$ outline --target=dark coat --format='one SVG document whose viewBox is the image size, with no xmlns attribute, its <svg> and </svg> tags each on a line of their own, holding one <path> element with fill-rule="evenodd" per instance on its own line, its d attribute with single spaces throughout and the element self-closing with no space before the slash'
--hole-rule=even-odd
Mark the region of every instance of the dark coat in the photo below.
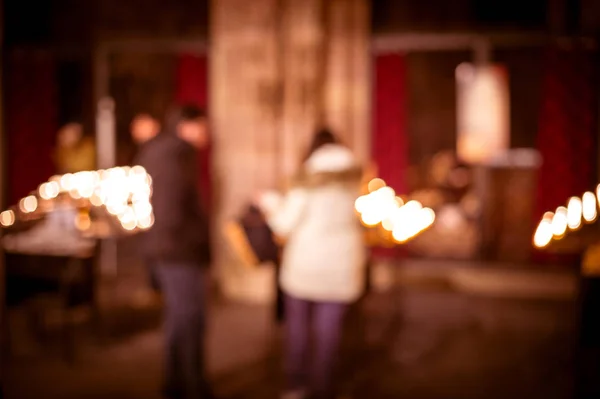
<svg viewBox="0 0 600 399">
<path fill-rule="evenodd" d="M 152 195 L 151 199 L 155 220 L 153 227 L 140 236 L 140 248 L 144 257 L 151 259 L 178 262 L 189 262 L 207 266 L 211 262 L 209 227 L 209 218 L 202 206 L 198 189 L 198 166 L 196 150 L 191 145 L 172 134 L 163 133 L 143 144 L 136 158 L 136 164 L 143 166 L 152 178 Z"/>
</svg>

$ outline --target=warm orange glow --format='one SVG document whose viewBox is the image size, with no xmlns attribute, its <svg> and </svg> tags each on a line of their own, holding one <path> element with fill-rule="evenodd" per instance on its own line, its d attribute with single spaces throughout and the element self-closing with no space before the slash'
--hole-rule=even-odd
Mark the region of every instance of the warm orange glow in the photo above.
<svg viewBox="0 0 600 399">
<path fill-rule="evenodd" d="M 139 166 L 130 167 L 126 166 L 94 171 L 84 171 L 53 176 L 46 182 L 40 185 L 38 189 L 39 198 L 43 199 L 41 210 L 45 212 L 53 208 L 52 199 L 56 198 L 62 193 L 66 194 L 73 199 L 78 201 L 78 206 L 84 204 L 87 199 L 91 205 L 98 207 L 105 206 L 108 213 L 118 218 L 123 228 L 127 230 L 144 229 L 150 228 L 154 224 L 153 211 L 150 201 L 152 193 L 152 180 L 143 167 Z M 19 201 L 19 208 L 22 213 L 31 213 L 37 210 L 39 206 L 37 196 L 31 195 Z M 92 224 L 88 215 L 79 217 L 75 222 L 79 229 L 84 230 Z M 11 211 L 2 212 L 3 221 L 7 226 L 14 223 L 16 215 Z"/>
<path fill-rule="evenodd" d="M 415 237 L 433 224 L 435 220 L 435 212 L 429 208 L 424 208 L 420 202 L 413 200 L 409 201 L 405 204 L 402 198 L 398 197 L 393 189 L 388 186 L 380 186 L 385 183 L 380 179 L 373 179 L 369 186 L 370 193 L 357 198 L 355 202 L 355 209 L 360 215 L 361 221 L 365 226 L 374 227 L 380 225 L 382 229 L 392 233 L 392 237 L 396 242 L 401 243 L 405 242 Z"/>
<path fill-rule="evenodd" d="M 82 213 L 77 216 L 75 220 L 75 225 L 77 229 L 83 231 L 88 230 L 91 226 L 91 220 L 89 215 L 85 213 Z"/>
<path fill-rule="evenodd" d="M 31 195 L 22 199 L 19 204 L 19 206 L 20 210 L 24 213 L 30 213 L 34 212 L 37 208 L 38 204 L 37 198 L 35 196 Z"/>
<path fill-rule="evenodd" d="M 463 161 L 469 163 L 480 163 L 488 161 L 509 148 L 510 127 L 508 79 L 505 69 L 497 65 L 489 65 L 479 66 L 468 63 L 463 63 L 456 68 L 457 98 L 457 149 L 458 157 Z"/>
<path fill-rule="evenodd" d="M 148 215 L 150 216 L 144 217 L 139 219 L 137 223 L 137 227 L 144 230 L 149 228 L 153 226 L 154 222 L 154 216 L 152 215 Z"/>
<path fill-rule="evenodd" d="M 7 210 L 1 213 L 0 214 L 0 224 L 5 227 L 9 227 L 13 225 L 15 221 L 15 213 L 11 210 Z"/>
<path fill-rule="evenodd" d="M 564 207 L 557 208 L 551 223 L 552 231 L 553 236 L 560 237 L 564 235 L 566 231 L 568 222 L 567 215 L 567 209 Z"/>
<path fill-rule="evenodd" d="M 567 207 L 567 222 L 568 228 L 573 230 L 579 228 L 582 222 L 582 216 L 583 211 L 582 200 L 577 197 L 572 197 L 569 201 Z"/>
<path fill-rule="evenodd" d="M 596 220 L 597 216 L 597 209 L 596 202 L 597 204 L 596 196 L 591 192 L 585 192 L 582 197 L 582 209 L 583 217 L 586 222 L 592 222 Z"/>
<path fill-rule="evenodd" d="M 55 181 L 51 181 L 44 183 L 40 186 L 39 191 L 39 195 L 42 199 L 49 200 L 55 198 L 59 195 L 60 191 L 60 184 Z"/>
<path fill-rule="evenodd" d="M 68 173 L 60 177 L 60 183 L 61 191 L 66 191 L 66 192 L 70 191 L 73 187 L 72 186 L 73 174 L 69 173 Z"/>
<path fill-rule="evenodd" d="M 386 185 L 385 181 L 379 178 L 376 178 L 371 180 L 368 184 L 368 189 L 370 193 L 374 192 L 384 187 L 386 187 Z"/>
<path fill-rule="evenodd" d="M 543 217 L 538 226 L 534 235 L 534 245 L 539 248 L 542 248 L 548 245 L 551 241 L 553 237 L 552 226 L 552 221 L 554 218 L 554 213 L 550 212 L 546 212 Z"/>
</svg>

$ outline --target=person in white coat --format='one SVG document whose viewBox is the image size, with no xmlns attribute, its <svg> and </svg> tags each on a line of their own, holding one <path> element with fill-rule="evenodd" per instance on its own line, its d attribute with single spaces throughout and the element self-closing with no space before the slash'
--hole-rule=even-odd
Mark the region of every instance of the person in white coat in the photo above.
<svg viewBox="0 0 600 399">
<path fill-rule="evenodd" d="M 362 170 L 352 152 L 338 142 L 333 134 L 327 130 L 322 130 L 315 135 L 312 145 L 299 173 L 285 197 L 278 199 L 264 195 L 259 198 L 259 203 L 274 234 L 285 240 L 281 267 L 280 284 L 285 296 L 286 326 L 287 343 L 285 353 L 285 369 L 287 380 L 287 388 L 283 398 L 312 398 L 327 399 L 335 397 L 333 376 L 344 316 L 350 304 L 360 298 L 365 286 L 366 250 L 361 226 L 354 208 L 355 199 L 359 196 Z M 307 368 L 308 330 L 314 330 L 315 352 L 311 363 Z"/>
</svg>

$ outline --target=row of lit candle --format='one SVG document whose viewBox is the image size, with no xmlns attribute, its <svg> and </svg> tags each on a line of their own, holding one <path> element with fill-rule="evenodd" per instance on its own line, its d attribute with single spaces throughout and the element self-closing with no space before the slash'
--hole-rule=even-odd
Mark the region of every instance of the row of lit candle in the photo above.
<svg viewBox="0 0 600 399">
<path fill-rule="evenodd" d="M 403 243 L 415 237 L 432 225 L 435 219 L 435 214 L 432 209 L 424 207 L 418 201 L 412 200 L 405 203 L 402 198 L 398 197 L 393 189 L 385 184 L 383 180 L 379 179 L 375 179 L 370 182 L 368 187 L 369 193 L 358 198 L 355 203 L 355 209 L 360 215 L 361 220 L 363 224 L 369 227 L 375 227 L 380 226 L 385 230 L 392 233 L 393 239 L 399 243 Z"/>
<path fill-rule="evenodd" d="M 533 239 L 534 245 L 538 248 L 546 247 L 554 239 L 561 239 L 569 231 L 573 231 L 577 230 L 584 224 L 588 224 L 594 222 L 598 215 L 598 207 L 600 204 L 600 184 L 596 190 L 596 194 L 589 192 L 584 193 L 581 198 L 577 197 L 571 197 L 566 206 L 560 206 L 553 212 L 546 212 L 543 216 L 536 229 Z"/>
<path fill-rule="evenodd" d="M 18 210 L 25 215 L 37 212 L 40 203 L 38 196 L 43 201 L 52 201 L 62 194 L 67 195 L 72 199 L 78 201 L 88 201 L 93 206 L 106 208 L 107 212 L 118 219 L 123 229 L 130 231 L 150 228 L 154 221 L 153 211 L 150 201 L 152 180 L 143 167 L 139 166 L 132 167 L 117 167 L 105 170 L 70 173 L 52 177 L 46 182 L 39 186 L 37 194 L 28 196 L 19 201 Z M 0 226 L 9 227 L 16 223 L 17 215 L 14 210 L 10 209 L 0 213 Z M 89 218 L 79 216 L 75 221 L 76 227 L 81 230 L 85 230 L 91 226 Z"/>
</svg>

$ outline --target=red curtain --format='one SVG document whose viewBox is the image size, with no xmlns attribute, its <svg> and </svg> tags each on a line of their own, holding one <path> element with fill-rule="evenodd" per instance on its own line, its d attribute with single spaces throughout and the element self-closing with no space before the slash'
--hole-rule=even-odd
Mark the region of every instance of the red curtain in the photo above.
<svg viewBox="0 0 600 399">
<path fill-rule="evenodd" d="M 205 109 L 208 104 L 208 68 L 207 57 L 203 55 L 181 54 L 178 59 L 176 77 L 176 100 L 178 104 L 189 103 L 193 103 Z M 210 147 L 202 150 L 199 157 L 200 181 L 199 183 L 204 197 L 203 199 L 207 207 L 211 207 L 212 189 L 211 172 L 210 168 L 211 164 L 211 152 Z"/>
<path fill-rule="evenodd" d="M 407 180 L 407 171 L 409 162 L 408 153 L 407 126 L 407 109 L 406 65 L 404 54 L 390 54 L 375 57 L 374 71 L 375 69 L 373 116 L 373 152 L 372 156 L 377 168 L 377 174 L 381 178 L 400 195 L 408 192 Z M 375 250 L 374 255 L 380 257 L 399 256 L 401 249 L 382 249 Z"/>
<path fill-rule="evenodd" d="M 543 158 L 543 163 L 540 171 L 536 202 L 535 223 L 539 221 L 545 211 L 554 211 L 559 205 L 565 205 L 571 196 L 580 196 L 584 192 L 594 188 L 596 161 L 596 113 L 597 109 L 596 84 L 596 63 L 594 54 L 584 51 L 552 49 L 548 51 L 544 81 L 537 146 Z M 556 261 L 562 258 L 536 253 L 537 260 Z"/>
<path fill-rule="evenodd" d="M 404 56 L 399 54 L 376 56 L 375 63 L 375 88 L 373 110 L 373 157 L 378 170 L 378 176 L 383 179 L 400 194 L 405 194 L 408 189 L 406 179 L 408 164 L 407 119 L 406 104 L 406 66 Z"/>
<path fill-rule="evenodd" d="M 5 106 L 7 139 L 8 199 L 11 205 L 34 190 L 54 173 L 54 165 L 52 155 L 57 127 L 57 111 L 58 105 L 55 61 L 50 54 L 42 52 L 28 52 L 16 51 L 7 56 Z"/>
</svg>

